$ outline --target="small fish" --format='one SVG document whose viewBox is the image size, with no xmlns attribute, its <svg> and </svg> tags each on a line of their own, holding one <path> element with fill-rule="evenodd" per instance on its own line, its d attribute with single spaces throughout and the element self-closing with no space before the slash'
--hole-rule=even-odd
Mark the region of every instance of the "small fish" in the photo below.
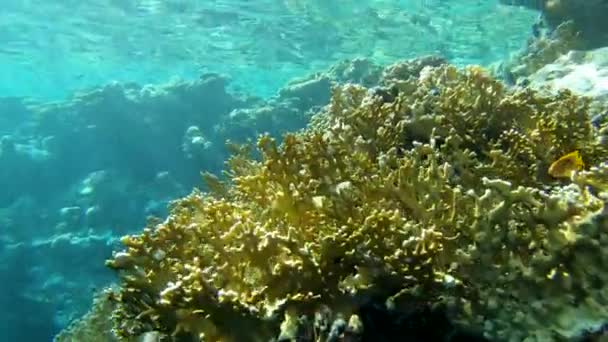
<svg viewBox="0 0 608 342">
<path fill-rule="evenodd" d="M 566 178 L 571 177 L 572 173 L 584 169 L 584 164 L 580 152 L 577 150 L 561 157 L 557 160 L 551 164 L 548 170 L 549 175 L 555 178 Z"/>
</svg>

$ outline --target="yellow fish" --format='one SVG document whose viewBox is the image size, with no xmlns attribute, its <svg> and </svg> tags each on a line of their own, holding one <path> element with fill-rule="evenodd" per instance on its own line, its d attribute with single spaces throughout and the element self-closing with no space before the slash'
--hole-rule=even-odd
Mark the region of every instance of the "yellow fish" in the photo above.
<svg viewBox="0 0 608 342">
<path fill-rule="evenodd" d="M 548 170 L 549 175 L 555 178 L 566 178 L 571 177 L 573 172 L 582 170 L 584 168 L 584 164 L 581 156 L 579 151 L 577 150 L 561 157 L 557 160 L 551 164 Z"/>
</svg>

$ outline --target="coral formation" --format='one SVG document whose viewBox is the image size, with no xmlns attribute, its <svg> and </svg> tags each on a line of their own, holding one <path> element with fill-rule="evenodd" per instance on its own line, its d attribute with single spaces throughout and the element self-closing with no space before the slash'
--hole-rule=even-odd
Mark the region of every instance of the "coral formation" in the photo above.
<svg viewBox="0 0 608 342">
<path fill-rule="evenodd" d="M 417 76 L 416 71 L 424 66 L 442 60 L 436 57 L 418 58 L 412 62 L 396 64 L 405 70 L 387 70 L 383 72 L 383 68 L 368 59 L 360 58 L 341 61 L 324 72 L 315 73 L 306 77 L 295 79 L 279 90 L 276 95 L 269 99 L 246 108 L 238 108 L 231 111 L 216 127 L 216 133 L 223 137 L 230 137 L 231 141 L 238 143 L 244 142 L 262 133 L 268 133 L 275 137 L 280 137 L 283 133 L 298 130 L 305 127 L 311 116 L 329 103 L 332 87 L 338 84 L 353 83 L 371 87 L 384 84 L 391 76 L 399 72 Z"/>
<path fill-rule="evenodd" d="M 331 67 L 327 73 L 330 77 L 340 83 L 345 83 L 349 82 L 363 85 L 369 87 L 376 85 L 381 75 L 383 68 L 373 63 L 369 59 L 359 58 L 354 58 L 356 59 L 342 61 Z"/>
<path fill-rule="evenodd" d="M 548 97 L 527 89 L 509 90 L 475 66 L 462 71 L 446 65 L 421 70 L 420 77 L 394 83 L 399 92 L 391 103 L 362 86 L 346 85 L 334 88 L 331 102 L 303 132 L 285 135 L 281 145 L 267 135 L 257 141 L 258 159 L 239 152 L 228 161 L 231 184 L 223 184 L 218 194 L 197 191 L 175 202 L 165 222 L 153 222 L 140 234 L 123 237 L 124 251 L 116 253 L 107 265 L 120 271 L 120 289 L 115 295 L 114 330 L 120 338 L 133 337 L 152 330 L 169 336 L 209 341 L 259 341 L 278 336 L 280 341 L 311 340 L 331 333 L 331 327 L 315 324 L 326 308 L 342 321 L 339 336 L 366 330 L 361 317 L 361 303 L 373 297 L 391 310 L 413 310 L 416 306 L 444 307 L 454 322 L 483 332 L 490 339 L 540 341 L 572 338 L 583 331 L 596 329 L 608 320 L 608 279 L 600 268 L 607 263 L 608 193 L 608 147 L 602 143 L 608 133 L 608 121 L 594 127 L 587 115 L 588 102 L 566 91 Z M 579 151 L 587 167 L 563 180 L 548 175 L 550 165 L 568 152 Z"/>
<path fill-rule="evenodd" d="M 27 249 L 32 257 L 31 266 L 33 280 L 18 289 L 52 312 L 54 321 L 39 315 L 42 324 L 53 323 L 60 329 L 84 313 L 90 305 L 90 288 L 104 286 L 113 280 L 113 274 L 97 261 L 108 256 L 119 237 L 143 225 L 147 215 L 165 216 L 167 202 L 186 193 L 200 181 L 200 170 L 220 173 L 228 152 L 224 146 L 226 140 L 244 142 L 262 132 L 269 132 L 278 137 L 283 131 L 294 131 L 304 127 L 312 114 L 329 102 L 330 86 L 323 81 L 312 88 L 319 88 L 312 92 L 294 82 L 272 98 L 264 100 L 236 93 L 227 86 L 227 79 L 215 74 L 204 74 L 199 79 L 188 81 L 173 80 L 164 84 L 148 85 L 114 83 L 84 91 L 58 102 L 42 103 L 30 99 L 0 98 L 0 164 L 5 165 L 0 170 L 0 258 L 10 261 L 14 246 Z M 332 83 L 349 81 L 348 76 L 364 75 L 368 70 L 382 69 L 370 62 L 345 61 L 339 64 L 353 72 L 339 75 L 332 70 L 315 78 L 321 80 L 329 78 Z M 10 267 L 19 270 L 24 267 L 24 262 L 17 262 Z M 149 141 L 162 141 L 161 147 Z M 30 310 L 42 312 L 47 309 L 37 308 Z M 20 328 L 9 323 L 14 331 Z"/>
<path fill-rule="evenodd" d="M 603 113 L 608 111 L 608 47 L 586 51 L 571 51 L 543 67 L 532 74 L 528 78 L 531 87 L 537 89 L 549 89 L 555 91 L 562 89 L 568 89 L 581 96 L 589 97 L 592 101 L 592 109 L 595 114 Z"/>
<path fill-rule="evenodd" d="M 500 0 L 502 4 L 524 6 L 541 11 L 544 19 L 549 28 L 553 29 L 565 22 L 570 21 L 575 25 L 576 31 L 580 32 L 583 41 L 586 48 L 596 48 L 604 46 L 608 40 L 608 22 L 604 19 L 607 12 L 608 14 L 608 3 L 603 0 L 588 0 L 584 1 L 576 0 Z"/>
<path fill-rule="evenodd" d="M 544 31 L 529 39 L 526 47 L 503 62 L 499 63 L 498 72 L 507 80 L 511 83 L 524 83 L 527 77 L 570 51 L 578 49 L 582 47 L 579 35 L 573 23 L 570 21 L 561 24 L 552 31 Z"/>
<path fill-rule="evenodd" d="M 110 299 L 113 294 L 112 290 L 108 289 L 103 291 L 96 296 L 91 310 L 80 319 L 72 323 L 53 339 L 56 342 L 73 342 L 77 341 L 98 342 L 111 342 L 118 341 L 116 337 L 112 334 L 111 327 L 111 322 L 108 318 L 117 305 Z"/>
</svg>

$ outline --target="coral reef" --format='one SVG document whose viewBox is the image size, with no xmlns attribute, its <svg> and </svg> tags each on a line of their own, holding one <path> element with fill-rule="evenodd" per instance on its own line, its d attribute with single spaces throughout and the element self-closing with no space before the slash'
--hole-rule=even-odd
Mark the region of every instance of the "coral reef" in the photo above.
<svg viewBox="0 0 608 342">
<path fill-rule="evenodd" d="M 227 89 L 228 79 L 216 74 L 206 74 L 193 81 L 172 81 L 165 84 L 145 85 L 113 83 L 84 91 L 59 102 L 41 103 L 26 99 L 0 98 L 0 163 L 11 166 L 0 168 L 0 229 L 0 258 L 12 261 L 11 254 L 16 248 L 28 250 L 32 262 L 7 265 L 7 273 L 26 267 L 33 280 L 19 290 L 33 301 L 54 312 L 53 323 L 60 328 L 85 312 L 89 308 L 90 289 L 105 286 L 112 281 L 112 272 L 97 261 L 108 257 L 119 237 L 143 225 L 147 215 L 165 216 L 169 200 L 187 194 L 187 190 L 200 183 L 200 171 L 219 173 L 229 152 L 225 147 L 225 141 L 244 142 L 264 131 L 278 137 L 285 131 L 294 131 L 305 127 L 312 113 L 328 103 L 331 84 L 350 81 L 347 76 L 365 75 L 369 70 L 382 70 L 379 66 L 363 61 L 345 61 L 339 64 L 352 72 L 340 74 L 330 71 L 292 82 L 272 98 L 265 100 L 239 94 Z M 161 147 L 149 142 L 162 141 Z"/>
<path fill-rule="evenodd" d="M 54 338 L 54 342 L 74 342 L 78 341 L 97 342 L 111 342 L 118 341 L 111 331 L 111 322 L 108 318 L 115 308 L 115 303 L 110 299 L 113 294 L 111 289 L 103 291 L 96 296 L 91 310 L 79 320 L 73 322 L 65 329 Z"/>
<path fill-rule="evenodd" d="M 47 341 L 69 322 L 82 315 L 90 306 L 91 289 L 107 286 L 114 278 L 112 272 L 96 261 L 108 257 L 120 236 L 145 223 L 145 215 L 165 215 L 167 202 L 175 197 L 184 195 L 199 179 L 199 169 L 221 170 L 223 154 L 214 150 L 215 160 L 193 148 L 183 152 L 181 144 L 190 124 L 205 126 L 207 135 L 214 130 L 201 124 L 220 120 L 234 107 L 248 105 L 250 99 L 226 92 L 225 79 L 215 75 L 205 75 L 199 79 L 191 82 L 175 81 L 157 86 L 115 83 L 85 91 L 58 102 L 42 103 L 26 99 L 0 98 L 1 119 L 0 162 L 3 166 L 0 170 L 0 256 L 5 262 L 5 287 L 11 294 L 4 303 L 6 307 L 24 303 L 23 308 L 41 314 L 27 316 L 20 311 L 13 315 L 7 311 L 0 319 L 6 323 L 6 329 L 0 329 L 6 336 L 12 336 L 12 332 L 22 330 L 22 337 L 6 337 L 10 340 L 34 340 Z M 22 272 L 27 273 L 30 281 L 21 283 L 16 275 Z M 163 147 L 149 145 L 149 139 L 164 141 Z M 17 250 L 30 257 L 22 260 L 13 257 Z M 36 334 L 29 328 L 37 324 L 41 327 Z M 215 138 L 222 149 L 225 137 Z M 196 156 L 188 160 L 186 153 Z M 200 107 L 210 112 L 201 113 Z"/>
<path fill-rule="evenodd" d="M 584 1 L 576 0 L 500 0 L 501 3 L 509 5 L 525 6 L 542 12 L 544 20 L 552 30 L 565 22 L 570 21 L 574 24 L 576 31 L 580 32 L 585 48 L 590 49 L 606 46 L 606 42 L 608 42 L 608 22 L 604 19 L 607 12 L 608 14 L 608 3 L 603 0 L 588 0 Z"/>
<path fill-rule="evenodd" d="M 376 90 L 380 93 L 391 93 L 386 85 L 388 80 L 399 75 L 416 75 L 425 66 L 445 62 L 442 58 L 430 56 L 411 60 L 406 63 L 396 63 L 386 70 L 368 59 L 360 58 L 341 61 L 324 72 L 320 72 L 301 78 L 293 80 L 278 91 L 276 95 L 266 101 L 260 102 L 246 108 L 237 108 L 231 111 L 217 126 L 216 132 L 218 136 L 230 138 L 233 142 L 242 143 L 259 134 L 268 133 L 275 137 L 279 137 L 284 133 L 298 130 L 306 126 L 312 115 L 329 103 L 331 95 L 331 88 L 336 85 L 350 83 L 359 84 L 369 87 L 379 86 Z"/>
<path fill-rule="evenodd" d="M 428 67 L 437 67 L 448 63 L 448 61 L 442 57 L 431 55 L 421 57 L 404 62 L 398 62 L 388 66 L 382 71 L 379 83 L 384 86 L 397 85 L 401 83 L 414 81 L 418 79 L 422 70 Z"/>
<path fill-rule="evenodd" d="M 527 77 L 570 51 L 578 49 L 582 47 L 579 35 L 572 21 L 560 24 L 556 29 L 549 31 L 543 31 L 534 36 L 529 39 L 526 47 L 503 62 L 498 63 L 497 72 L 506 80 L 510 83 L 521 84 L 525 84 Z"/>
<path fill-rule="evenodd" d="M 572 51 L 562 56 L 553 62 L 546 65 L 528 77 L 530 87 L 540 90 L 549 90 L 554 92 L 563 89 L 568 89 L 578 95 L 587 97 L 592 100 L 592 111 L 596 114 L 605 113 L 608 109 L 608 47 L 586 51 Z"/>
<path fill-rule="evenodd" d="M 540 10 L 544 15 L 532 26 L 532 36 L 529 40 L 526 47 L 506 60 L 497 64 L 497 74 L 511 83 L 528 84 L 528 77 L 547 65 L 553 63 L 559 58 L 574 50 L 591 50 L 605 47 L 608 43 L 608 24 L 602 19 L 608 11 L 608 3 L 600 0 L 585 1 L 569 0 L 543 0 L 539 1 L 519 0 L 501 0 L 502 4 L 521 5 Z"/>
<path fill-rule="evenodd" d="M 340 83 L 354 83 L 369 87 L 377 85 L 382 72 L 383 68 L 376 64 L 372 63 L 369 59 L 360 58 L 356 58 L 351 60 L 345 60 L 338 63 L 330 68 L 327 73 L 330 77 Z"/>
<path fill-rule="evenodd" d="M 595 126 L 588 115 L 589 102 L 567 91 L 547 96 L 528 89 L 510 90 L 475 66 L 462 71 L 447 65 L 419 69 L 419 76 L 392 80 L 387 86 L 396 90 L 393 97 L 383 97 L 372 89 L 350 84 L 334 88 L 330 104 L 314 117 L 308 129 L 283 136 L 281 144 L 267 134 L 258 139 L 256 157 L 249 156 L 244 146 L 228 162 L 229 183 L 207 176 L 213 183 L 208 194 L 197 190 L 172 204 L 170 215 L 163 222 L 153 221 L 139 234 L 122 237 L 124 248 L 106 263 L 120 272 L 120 287 L 112 296 L 114 333 L 124 340 L 152 332 L 175 340 L 234 341 L 313 341 L 323 337 L 328 341 L 361 339 L 363 333 L 374 329 L 365 318 L 365 303 L 372 302 L 388 312 L 413 312 L 421 308 L 442 308 L 456 324 L 479 331 L 492 340 L 568 340 L 587 330 L 595 330 L 608 320 L 608 279 L 602 268 L 608 261 L 606 250 L 608 221 L 608 148 L 605 143 L 608 125 L 605 117 Z M 576 150 L 586 165 L 584 170 L 574 170 L 568 178 L 552 178 L 547 171 L 554 162 Z"/>
</svg>

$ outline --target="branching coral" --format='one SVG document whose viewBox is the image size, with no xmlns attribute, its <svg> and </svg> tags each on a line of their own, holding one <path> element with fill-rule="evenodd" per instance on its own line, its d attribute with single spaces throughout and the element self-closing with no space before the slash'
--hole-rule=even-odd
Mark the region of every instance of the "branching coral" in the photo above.
<svg viewBox="0 0 608 342">
<path fill-rule="evenodd" d="M 581 322 L 564 319 L 575 312 L 591 325 L 607 320 L 608 280 L 597 268 L 606 265 L 608 168 L 604 132 L 591 125 L 586 102 L 567 92 L 548 98 L 529 90 L 511 91 L 476 67 L 461 71 L 449 66 L 422 69 L 420 77 L 394 81 L 392 85 L 400 91 L 391 102 L 358 85 L 335 87 L 330 105 L 315 117 L 308 130 L 285 136 L 279 146 L 272 137 L 262 135 L 256 144 L 260 159 L 237 155 L 229 163 L 230 185 L 208 176 L 218 193 L 195 192 L 175 202 L 166 221 L 149 225 L 141 234 L 123 237 L 124 250 L 107 263 L 121 273 L 121 286 L 113 315 L 115 332 L 124 339 L 152 330 L 177 338 L 211 341 L 262 341 L 278 335 L 283 340 L 315 340 L 331 332 L 308 319 L 328 308 L 348 322 L 352 334 L 366 330 L 360 319 L 360 303 L 366 298 L 382 298 L 389 309 L 404 309 L 419 303 L 445 306 L 455 321 L 500 340 L 533 340 L 568 338 L 581 329 Z M 546 174 L 551 163 L 572 150 L 579 150 L 588 167 L 565 181 Z"/>
</svg>

